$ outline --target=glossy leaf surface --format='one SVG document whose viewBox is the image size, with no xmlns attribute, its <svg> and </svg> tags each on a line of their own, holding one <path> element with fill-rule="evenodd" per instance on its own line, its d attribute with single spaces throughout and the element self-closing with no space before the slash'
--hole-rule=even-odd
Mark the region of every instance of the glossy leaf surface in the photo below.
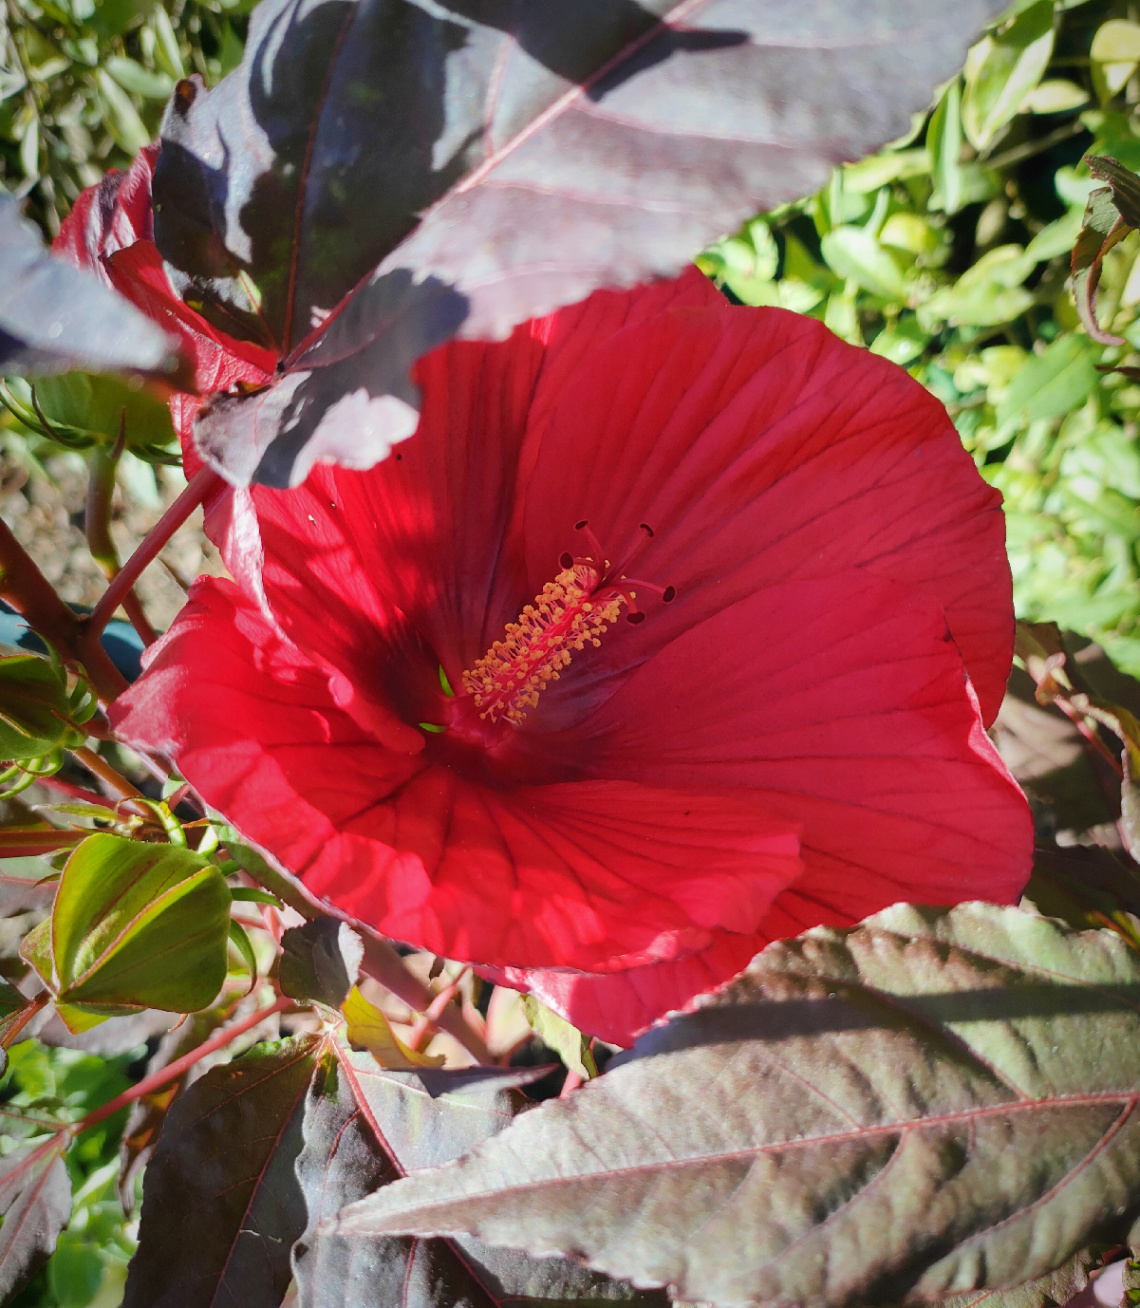
<svg viewBox="0 0 1140 1308">
<path fill-rule="evenodd" d="M 229 890 L 221 873 L 203 857 L 184 847 L 138 842 L 102 833 L 87 838 L 69 858 L 61 879 L 52 918 L 51 946 L 59 997 L 67 1003 L 142 1006 L 184 1012 L 205 1007 L 215 997 L 225 977 L 230 903 Z"/>
<path fill-rule="evenodd" d="M 197 440 L 206 457 L 234 480 L 296 485 L 317 458 L 370 467 L 416 427 L 417 395 L 407 373 L 419 356 L 451 337 L 502 337 L 517 323 L 584 297 L 598 286 L 620 286 L 673 273 L 714 237 L 761 209 L 805 193 L 823 182 L 829 167 L 901 134 L 937 84 L 959 66 L 969 40 L 1003 7 L 997 0 L 958 0 L 932 8 L 921 0 L 870 0 L 854 8 L 837 0 L 598 0 L 569 7 L 546 0 L 459 0 L 427 7 L 401 0 L 266 0 L 256 12 L 243 66 L 211 92 L 183 82 L 171 104 L 154 182 L 157 242 L 183 296 L 204 302 L 218 324 L 278 351 L 286 370 L 268 390 L 218 398 L 197 423 Z"/>
<path fill-rule="evenodd" d="M 1077 934 L 1025 911 L 969 904 L 947 912 L 899 905 L 848 931 L 819 929 L 762 951 L 745 976 L 696 1011 L 644 1036 L 629 1059 L 566 1100 L 542 1105 L 458 1165 L 398 1182 L 341 1214 L 340 1234 L 463 1234 L 538 1252 L 578 1252 L 601 1271 L 672 1287 L 683 1298 L 717 1303 L 881 1304 L 1017 1286 L 1047 1274 L 1106 1231 L 1123 1229 L 1140 1208 L 1140 958 L 1112 931 Z"/>
</svg>

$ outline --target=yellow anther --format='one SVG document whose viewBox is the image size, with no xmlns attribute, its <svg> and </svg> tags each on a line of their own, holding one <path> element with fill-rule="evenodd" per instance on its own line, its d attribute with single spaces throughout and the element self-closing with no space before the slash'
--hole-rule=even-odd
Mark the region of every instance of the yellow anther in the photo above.
<svg viewBox="0 0 1140 1308">
<path fill-rule="evenodd" d="M 600 600 L 592 594 L 599 577 L 593 568 L 579 564 L 562 570 L 522 612 L 517 622 L 508 624 L 503 637 L 463 675 L 464 690 L 472 695 L 482 717 L 494 722 L 504 718 L 517 724 L 538 704 L 540 692 L 571 662 L 572 653 L 590 646 L 601 647 L 600 637 L 615 620 L 626 597 L 619 593 Z"/>
</svg>

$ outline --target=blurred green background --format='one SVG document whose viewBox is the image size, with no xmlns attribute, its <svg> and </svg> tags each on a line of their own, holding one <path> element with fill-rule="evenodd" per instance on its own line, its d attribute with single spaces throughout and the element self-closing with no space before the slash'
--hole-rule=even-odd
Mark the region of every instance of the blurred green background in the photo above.
<svg viewBox="0 0 1140 1308">
<path fill-rule="evenodd" d="M 834 331 L 904 366 L 944 402 L 984 477 L 1004 492 L 1018 615 L 1056 623 L 1100 641 L 1120 667 L 1140 676 L 1140 383 L 1110 368 L 1140 365 L 1140 236 L 1131 236 L 1108 255 L 1101 286 L 1099 322 L 1127 340 L 1123 347 L 1097 346 L 1081 328 L 1067 283 L 1069 257 L 1092 180 L 1082 158 L 1105 153 L 1140 171 L 1140 5 L 1114 0 L 1022 0 L 1007 20 L 972 49 L 964 74 L 942 89 L 933 113 L 918 118 L 910 135 L 872 158 L 836 171 L 824 191 L 756 219 L 700 256 L 700 265 L 743 304 L 782 306 L 823 319 Z M 211 0 L 0 0 L 0 177 L 50 238 L 78 194 L 152 138 L 175 78 L 195 70 L 212 85 L 239 60 L 251 2 Z M 95 1140 L 80 1141 L 68 1157 L 80 1196 L 75 1219 L 52 1260 L 15 1302 L 28 1308 L 115 1308 L 134 1234 L 116 1196 L 115 1125 Z M 106 1098 L 144 1051 L 109 1060 L 29 1042 L 15 1048 L 0 1098 L 21 1111 L 81 1112 Z M 7 412 L 0 420 L 2 456 L 40 478 L 54 443 Z M 61 397 L 61 432 L 86 458 L 115 432 L 80 429 Z M 143 455 L 160 461 L 171 432 L 158 413 Z M 16 1147 L 21 1128 L 9 1123 L 0 1137 L 0 1154 Z"/>
</svg>

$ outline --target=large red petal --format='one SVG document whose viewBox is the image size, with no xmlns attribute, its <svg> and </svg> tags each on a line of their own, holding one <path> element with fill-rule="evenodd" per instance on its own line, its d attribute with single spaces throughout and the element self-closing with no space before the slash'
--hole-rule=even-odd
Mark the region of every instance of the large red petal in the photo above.
<svg viewBox="0 0 1140 1308">
<path fill-rule="evenodd" d="M 852 568 L 831 578 L 772 585 L 695 626 L 647 663 L 581 728 L 540 742 L 545 751 L 573 756 L 588 775 L 630 778 L 652 786 L 723 790 L 743 786 L 764 809 L 800 824 L 806 876 L 782 896 L 765 928 L 772 938 L 824 921 L 853 921 L 896 900 L 944 904 L 977 897 L 1006 903 L 1015 898 L 1029 873 L 1033 830 L 1027 803 L 984 732 L 959 653 L 937 605 L 925 592 Z"/>
<path fill-rule="evenodd" d="M 587 355 L 566 381 L 553 416 L 532 437 L 539 447 L 523 453 L 534 464 L 526 495 L 525 544 L 531 595 L 546 582 L 561 551 L 581 549 L 572 524 L 587 518 L 611 558 L 618 558 L 640 538 L 639 522 L 653 526 L 657 535 L 628 571 L 677 590 L 687 602 L 662 611 L 647 597 L 652 620 L 608 646 L 586 677 L 566 678 L 544 708 L 554 724 L 568 712 L 582 712 L 630 668 L 692 623 L 773 581 L 822 577 L 855 564 L 927 589 L 943 606 L 989 720 L 1000 702 L 1012 652 L 1011 588 L 999 495 L 983 483 L 940 404 L 898 366 L 842 342 L 816 321 L 781 311 L 724 307 L 668 313 L 628 328 Z"/>
<path fill-rule="evenodd" d="M 680 959 L 653 963 L 602 976 L 566 970 L 488 969 L 477 969 L 488 979 L 531 993 L 586 1033 L 628 1048 L 653 1022 L 670 1012 L 684 1010 L 699 996 L 719 987 L 741 972 L 768 941 L 765 936 L 747 936 L 718 930 L 707 948 Z"/>
<path fill-rule="evenodd" d="M 775 898 L 802 870 L 793 826 L 769 819 L 747 795 L 676 794 L 624 781 L 580 783 L 502 792 L 485 789 L 417 756 L 386 749 L 337 706 L 321 673 L 294 647 L 276 635 L 258 608 L 229 583 L 205 580 L 164 640 L 149 654 L 147 674 L 112 708 L 116 728 L 129 742 L 174 754 L 183 773 L 205 799 L 318 892 L 387 935 L 457 958 L 532 967 L 619 968 L 706 948 L 719 929 L 753 934 Z"/>
</svg>

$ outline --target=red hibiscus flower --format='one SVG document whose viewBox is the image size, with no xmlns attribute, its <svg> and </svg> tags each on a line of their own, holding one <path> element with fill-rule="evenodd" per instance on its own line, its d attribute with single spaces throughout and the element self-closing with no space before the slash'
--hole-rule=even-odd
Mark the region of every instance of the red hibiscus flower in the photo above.
<svg viewBox="0 0 1140 1308">
<path fill-rule="evenodd" d="M 417 434 L 367 473 L 318 466 L 299 490 L 253 492 L 264 558 L 257 587 L 205 578 L 112 717 L 125 739 L 171 754 L 202 796 L 320 895 L 388 936 L 461 960 L 538 994 L 586 1030 L 625 1044 L 653 1020 L 738 972 L 765 942 L 819 923 L 848 923 L 900 899 L 930 903 L 1014 899 L 1028 874 L 1032 835 L 1027 805 L 983 731 L 999 705 L 1012 653 L 1012 608 L 999 496 L 982 482 L 939 404 L 895 365 L 842 343 L 818 322 L 781 311 L 731 308 L 695 270 L 678 280 L 624 294 L 606 293 L 518 329 L 505 343 L 451 343 L 417 365 L 425 405 Z"/>
</svg>

